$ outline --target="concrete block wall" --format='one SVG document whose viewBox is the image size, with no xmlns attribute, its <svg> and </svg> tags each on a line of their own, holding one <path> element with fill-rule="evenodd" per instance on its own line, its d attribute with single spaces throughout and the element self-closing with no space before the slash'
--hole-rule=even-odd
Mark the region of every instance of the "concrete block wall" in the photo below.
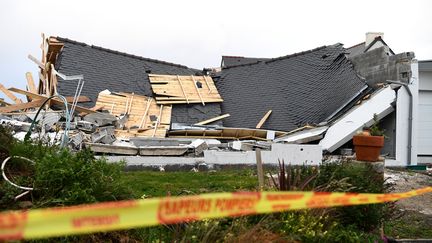
<svg viewBox="0 0 432 243">
<path fill-rule="evenodd" d="M 374 49 L 362 54 L 355 56 L 350 59 L 353 63 L 356 70 L 363 78 L 365 78 L 369 85 L 374 86 L 378 83 L 382 83 L 388 80 L 395 80 L 408 83 L 412 76 L 411 67 L 411 61 L 415 56 L 413 52 L 406 52 L 395 55 L 390 55 L 387 46 L 384 46 L 379 48 Z"/>
</svg>

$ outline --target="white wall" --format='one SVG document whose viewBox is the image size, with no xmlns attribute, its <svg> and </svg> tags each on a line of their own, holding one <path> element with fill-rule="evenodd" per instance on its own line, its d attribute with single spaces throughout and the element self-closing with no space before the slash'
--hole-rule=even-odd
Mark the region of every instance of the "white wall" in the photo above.
<svg viewBox="0 0 432 243">
<path fill-rule="evenodd" d="M 361 130 L 365 126 L 369 126 L 373 124 L 373 115 L 377 114 L 380 119 L 391 113 L 394 110 L 391 104 L 396 99 L 395 91 L 389 86 L 372 95 L 372 97 L 367 100 L 362 102 L 362 104 L 354 107 L 346 114 L 334 123 L 331 126 L 327 131 L 324 138 L 318 143 L 327 151 L 332 152 L 334 151 L 347 142 L 352 139 L 356 132 Z"/>
<path fill-rule="evenodd" d="M 423 90 L 432 91 L 432 72 L 430 71 L 420 71 L 419 74 L 419 90 Z"/>
<path fill-rule="evenodd" d="M 418 63 L 414 59 L 411 65 L 412 77 L 410 81 L 409 88 L 413 97 L 412 110 L 413 108 L 412 121 L 411 148 L 409 148 L 409 104 L 410 96 L 408 92 L 405 87 L 401 87 L 397 93 L 396 114 L 396 158 L 393 160 L 386 160 L 385 163 L 386 166 L 404 166 L 409 165 L 408 156 L 408 150 L 411 149 L 411 165 L 417 165 L 417 132 L 418 110 Z"/>
</svg>

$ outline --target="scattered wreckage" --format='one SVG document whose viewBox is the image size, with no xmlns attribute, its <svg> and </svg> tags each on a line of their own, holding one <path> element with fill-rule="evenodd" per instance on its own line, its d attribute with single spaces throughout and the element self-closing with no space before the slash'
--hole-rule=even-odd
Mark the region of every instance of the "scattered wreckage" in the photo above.
<svg viewBox="0 0 432 243">
<path fill-rule="evenodd" d="M 46 38 L 42 35 L 42 60 L 29 55 L 29 59 L 39 67 L 37 86 L 31 73 L 26 74 L 27 90 L 0 86 L 0 90 L 11 100 L 12 105 L 0 99 L 0 124 L 11 126 L 17 138 L 24 139 L 26 134 L 32 137 L 48 137 L 48 141 L 60 143 L 67 139 L 67 145 L 73 149 L 86 147 L 99 154 L 130 156 L 203 158 L 204 163 L 256 163 L 255 149 L 262 149 L 262 159 L 267 163 L 277 163 L 279 159 L 298 164 L 321 164 L 323 152 L 334 152 L 348 142 L 358 129 L 371 124 L 374 113 L 382 118 L 394 111 L 395 87 L 385 84 L 371 86 L 359 77 L 341 44 L 317 48 L 309 51 L 272 59 L 255 59 L 247 61 L 244 57 L 241 64 L 224 62 L 222 69 L 195 70 L 181 65 L 136 56 L 57 37 Z M 26 96 L 27 102 L 22 101 L 14 93 Z"/>
</svg>

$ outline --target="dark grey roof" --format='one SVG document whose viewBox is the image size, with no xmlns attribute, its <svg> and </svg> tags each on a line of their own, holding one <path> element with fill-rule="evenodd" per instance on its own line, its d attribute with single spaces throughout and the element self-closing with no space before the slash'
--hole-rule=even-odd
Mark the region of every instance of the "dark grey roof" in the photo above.
<svg viewBox="0 0 432 243">
<path fill-rule="evenodd" d="M 364 53 L 365 47 L 365 42 L 363 42 L 348 48 L 346 48 L 346 52 L 349 59 L 350 58 L 361 54 Z"/>
<path fill-rule="evenodd" d="M 270 59 L 271 58 L 254 58 L 250 57 L 232 56 L 222 56 L 221 65 L 221 67 L 228 67 L 240 65 L 257 63 L 258 62 L 262 61 L 266 61 Z"/>
<path fill-rule="evenodd" d="M 100 47 L 89 45 L 64 38 L 57 37 L 58 40 L 64 43 L 64 47 L 60 53 L 56 63 L 56 69 L 61 73 L 68 75 L 84 75 L 85 84 L 83 89 L 81 95 L 87 96 L 93 101 L 81 105 L 89 107 L 94 106 L 96 100 L 99 92 L 106 89 L 115 92 L 124 92 L 140 94 L 141 95 L 152 96 L 152 92 L 148 76 L 148 73 L 173 75 L 190 75 L 201 73 L 201 70 L 194 69 L 181 65 L 148 58 L 141 57 Z M 204 120 L 214 117 L 214 114 L 220 115 L 220 104 L 206 104 L 206 109 L 200 109 L 201 104 L 195 104 L 193 105 L 185 105 L 173 106 L 173 114 L 181 115 L 181 120 L 186 123 L 194 123 L 198 122 L 197 117 Z M 64 81 L 59 78 L 58 85 L 58 93 L 67 96 L 73 96 L 77 85 L 77 81 Z M 188 119 L 184 118 L 185 114 L 180 114 L 176 109 L 182 110 L 186 109 Z M 172 119 L 177 119 L 174 115 Z"/>
<path fill-rule="evenodd" d="M 365 88 L 365 84 L 357 75 L 351 63 L 345 56 L 345 50 L 341 44 L 325 46 L 304 52 L 277 58 L 254 64 L 248 64 L 222 69 L 221 78 L 215 83 L 224 101 L 222 105 L 222 114 L 229 113 L 230 117 L 224 119 L 223 124 L 230 127 L 243 127 L 254 128 L 268 110 L 274 110 L 262 128 L 285 131 L 289 131 L 306 124 L 317 124 L 326 120 Z"/>
</svg>

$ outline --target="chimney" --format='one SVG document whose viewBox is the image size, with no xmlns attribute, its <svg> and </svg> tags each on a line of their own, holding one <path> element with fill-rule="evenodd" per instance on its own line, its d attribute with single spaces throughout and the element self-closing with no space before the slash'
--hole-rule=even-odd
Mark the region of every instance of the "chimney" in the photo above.
<svg viewBox="0 0 432 243">
<path fill-rule="evenodd" d="M 384 37 L 384 33 L 382 32 L 367 32 L 366 34 L 366 38 L 365 45 L 366 47 L 375 40 L 375 38 L 379 37 L 383 38 Z"/>
</svg>

